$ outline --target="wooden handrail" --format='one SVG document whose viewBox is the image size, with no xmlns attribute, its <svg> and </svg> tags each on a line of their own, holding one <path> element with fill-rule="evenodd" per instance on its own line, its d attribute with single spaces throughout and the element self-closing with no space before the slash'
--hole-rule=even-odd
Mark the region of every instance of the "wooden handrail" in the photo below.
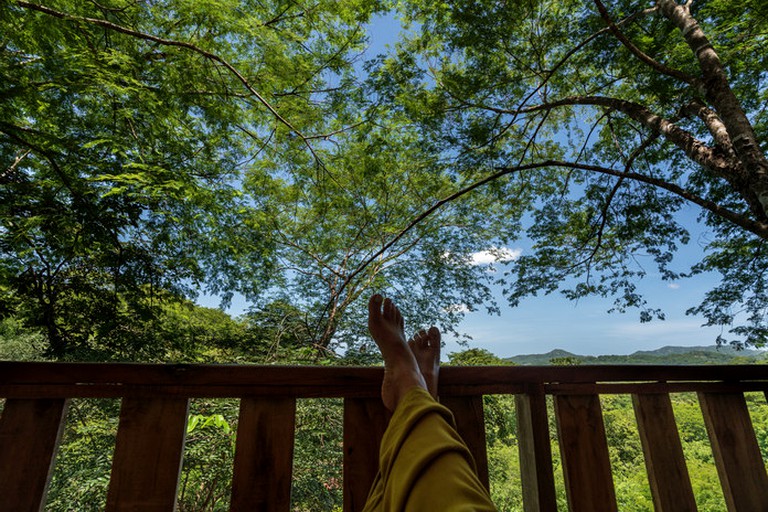
<svg viewBox="0 0 768 512">
<path fill-rule="evenodd" d="M 379 443 L 389 417 L 378 399 L 383 369 L 374 367 L 283 367 L 279 366 L 0 362 L 0 397 L 5 399 L 0 425 L 0 497 L 0 510 L 40 510 L 65 418 L 68 399 L 82 397 L 120 398 L 122 406 L 106 507 L 108 511 L 137 510 L 174 510 L 190 398 L 226 397 L 241 399 L 232 487 L 231 510 L 289 510 L 296 398 L 344 397 L 344 472 L 355 477 L 344 479 L 344 508 L 349 511 L 361 510 L 376 469 Z M 553 397 L 569 507 L 571 511 L 617 510 L 599 395 L 618 393 L 632 396 L 656 510 L 695 510 L 695 504 L 668 394 L 685 391 L 697 392 L 729 510 L 768 510 L 768 479 L 744 399 L 744 391 L 768 391 L 768 365 L 705 366 L 442 367 L 439 394 L 457 418 L 457 428 L 475 456 L 482 482 L 488 482 L 482 395 L 495 394 L 515 395 L 525 511 L 556 511 L 547 399 Z"/>
</svg>

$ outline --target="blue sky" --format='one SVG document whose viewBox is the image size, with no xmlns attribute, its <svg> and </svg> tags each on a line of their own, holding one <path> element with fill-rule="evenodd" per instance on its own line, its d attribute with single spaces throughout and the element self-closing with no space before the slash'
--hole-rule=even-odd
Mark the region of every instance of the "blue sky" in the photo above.
<svg viewBox="0 0 768 512">
<path fill-rule="evenodd" d="M 496 290 L 502 315 L 489 315 L 483 311 L 468 313 L 458 330 L 473 337 L 468 346 L 484 348 L 501 357 L 508 357 L 513 355 L 546 353 L 554 349 L 563 349 L 579 355 L 629 354 L 639 350 L 651 350 L 667 346 L 691 346 L 714 345 L 717 335 L 721 333 L 720 328 L 702 328 L 703 318 L 684 315 L 687 309 L 698 304 L 703 298 L 705 293 L 718 283 L 717 274 L 702 275 L 673 282 L 663 281 L 649 264 L 647 277 L 638 282 L 638 287 L 651 307 L 663 309 L 666 319 L 641 324 L 638 310 L 629 310 L 625 313 L 607 313 L 613 302 L 612 298 L 588 297 L 575 302 L 567 300 L 557 292 L 550 295 L 524 299 L 519 307 L 507 307 L 500 290 Z M 691 206 L 681 213 L 684 222 L 692 234 L 691 242 L 679 250 L 672 268 L 685 271 L 703 256 L 703 236 L 695 222 L 697 207 Z M 228 313 L 234 316 L 244 313 L 249 306 L 240 296 L 235 296 Z M 446 338 L 443 356 L 463 349 L 453 338 Z M 202 295 L 197 302 L 208 307 L 218 307 L 219 298 Z M 406 328 L 409 333 L 425 326 L 412 325 L 406 320 Z M 512 253 L 525 252 L 523 246 L 509 248 Z"/>
<path fill-rule="evenodd" d="M 502 357 L 520 354 L 545 353 L 557 348 L 584 355 L 627 354 L 640 350 L 653 350 L 667 345 L 680 346 L 713 345 L 716 337 L 720 332 L 720 328 L 701 328 L 702 319 L 685 315 L 686 309 L 697 304 L 714 283 L 713 276 L 708 276 L 671 283 L 650 276 L 640 284 L 650 305 L 662 308 L 666 315 L 665 321 L 640 322 L 638 312 L 631 310 L 623 314 L 606 312 L 612 305 L 612 299 L 592 297 L 572 302 L 555 293 L 549 296 L 528 298 L 517 308 L 502 307 L 501 316 L 490 316 L 482 312 L 469 313 L 459 329 L 474 337 L 470 346 L 484 348 Z M 447 340 L 445 353 L 460 350 L 459 346 L 452 340 Z"/>
<path fill-rule="evenodd" d="M 584 355 L 617 354 L 629 354 L 638 350 L 651 350 L 666 346 L 690 346 L 713 345 L 721 328 L 702 328 L 703 318 L 684 315 L 686 310 L 700 303 L 705 293 L 717 284 L 719 276 L 710 274 L 674 282 L 662 281 L 649 260 L 648 275 L 639 284 L 639 288 L 651 307 L 663 309 L 667 320 L 640 323 L 638 310 L 630 310 L 623 314 L 606 312 L 612 307 L 613 300 L 609 298 L 591 297 L 575 302 L 567 300 L 557 292 L 549 296 L 528 298 L 517 308 L 509 308 L 498 289 L 497 299 L 502 311 L 500 316 L 491 316 L 482 311 L 469 313 L 458 329 L 473 337 L 470 346 L 484 348 L 502 357 L 506 357 L 520 354 L 545 353 L 557 348 Z M 683 272 L 702 257 L 705 233 L 695 220 L 699 212 L 698 207 L 692 206 L 681 212 L 683 224 L 692 234 L 691 242 L 678 252 L 673 268 Z M 370 26 L 370 45 L 363 58 L 369 59 L 387 51 L 387 46 L 396 41 L 401 25 L 390 15 L 375 17 Z M 228 313 L 235 315 L 241 314 L 248 306 L 236 296 Z M 447 339 L 444 354 L 463 349 L 452 339 Z M 205 306 L 216 307 L 219 299 L 202 296 L 198 302 Z M 522 245 L 507 248 L 514 253 L 526 250 Z M 409 330 L 421 326 L 410 326 Z"/>
<path fill-rule="evenodd" d="M 617 354 L 629 354 L 638 350 L 651 350 L 666 346 L 691 346 L 714 345 L 721 328 L 702 327 L 703 318 L 684 314 L 687 309 L 699 304 L 707 291 L 713 288 L 719 281 L 718 274 L 706 274 L 672 282 L 663 281 L 648 257 L 647 276 L 636 284 L 650 307 L 662 309 L 666 319 L 643 323 L 639 322 L 639 310 L 629 310 L 625 313 L 607 313 L 614 303 L 612 298 L 589 297 L 576 301 L 567 300 L 558 291 L 547 296 L 525 298 L 519 307 L 507 307 L 499 289 L 496 297 L 503 310 L 499 316 L 478 312 L 468 313 L 459 330 L 472 336 L 471 346 L 483 348 L 503 357 L 521 354 L 544 353 L 557 348 L 584 355 Z M 684 272 L 704 255 L 703 247 L 706 233 L 696 222 L 699 207 L 691 206 L 683 209 L 680 214 L 681 221 L 691 232 L 691 242 L 679 250 L 671 268 Z M 462 349 L 454 340 L 446 340 L 446 353 Z M 525 253 L 524 247 L 510 247 L 511 251 Z"/>
<path fill-rule="evenodd" d="M 503 307 L 501 316 L 490 316 L 481 311 L 468 314 L 460 329 L 473 337 L 472 346 L 484 348 L 502 357 L 531 353 L 545 353 L 558 347 L 579 354 L 628 354 L 638 350 L 650 350 L 669 345 L 682 346 L 713 345 L 720 328 L 702 328 L 703 319 L 684 315 L 687 309 L 700 303 L 705 293 L 717 283 L 718 275 L 706 275 L 671 283 L 660 279 L 649 267 L 649 274 L 640 285 L 650 306 L 660 308 L 666 313 L 666 320 L 640 324 L 638 311 L 629 311 L 625 314 L 607 313 L 613 302 L 610 298 L 587 298 L 574 303 L 556 293 L 549 296 L 528 298 L 517 308 Z M 369 27 L 370 45 L 365 57 L 371 58 L 380 53 L 386 53 L 389 45 L 395 42 L 401 29 L 398 20 L 392 15 L 375 17 Z M 701 229 L 695 223 L 698 207 L 692 207 L 682 213 L 686 227 L 692 232 L 692 242 L 678 252 L 675 269 L 686 270 L 703 256 L 700 240 L 701 234 L 693 234 Z M 462 348 L 453 340 L 446 340 L 445 354 Z M 506 304 L 498 290 L 498 304 Z M 509 247 L 513 251 L 525 250 L 521 247 Z"/>
</svg>

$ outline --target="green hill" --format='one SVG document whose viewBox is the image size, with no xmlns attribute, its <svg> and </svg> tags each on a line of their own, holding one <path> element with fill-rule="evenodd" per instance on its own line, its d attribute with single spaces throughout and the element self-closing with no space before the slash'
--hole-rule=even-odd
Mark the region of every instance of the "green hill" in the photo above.
<svg viewBox="0 0 768 512">
<path fill-rule="evenodd" d="M 640 364 L 676 365 L 693 364 L 740 364 L 766 362 L 768 354 L 765 350 L 737 350 L 731 347 L 703 346 L 682 347 L 676 346 L 666 346 L 652 351 L 637 351 L 629 355 L 604 355 L 596 356 L 575 354 L 561 349 L 556 349 L 544 354 L 517 355 L 506 359 L 519 365 L 548 365 L 553 364 L 552 360 L 568 361 L 572 364 Z"/>
</svg>

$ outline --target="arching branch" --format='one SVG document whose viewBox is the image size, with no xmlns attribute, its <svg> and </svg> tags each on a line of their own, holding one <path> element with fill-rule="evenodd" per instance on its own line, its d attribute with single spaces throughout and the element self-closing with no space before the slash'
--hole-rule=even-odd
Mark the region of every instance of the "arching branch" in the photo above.
<svg viewBox="0 0 768 512">
<path fill-rule="evenodd" d="M 544 110 L 548 111 L 562 106 L 585 105 L 606 107 L 623 113 L 632 119 L 638 122 L 654 133 L 658 133 L 684 151 L 689 158 L 699 164 L 712 170 L 722 177 L 729 177 L 725 170 L 729 166 L 727 162 L 711 148 L 672 121 L 656 114 L 641 104 L 616 98 L 600 96 L 571 96 L 555 101 L 534 105 L 517 110 L 497 109 L 490 109 L 496 112 L 514 115 L 537 112 Z"/>
<path fill-rule="evenodd" d="M 716 144 L 725 151 L 733 153 L 732 143 L 726 127 L 716 112 L 709 108 L 698 100 L 693 100 L 682 107 L 681 112 L 686 115 L 697 117 L 706 125 Z"/>
<path fill-rule="evenodd" d="M 693 84 L 696 80 L 696 78 L 662 64 L 643 52 L 633 43 L 629 39 L 612 20 L 604 4 L 599 0 L 594 0 L 598 11 L 612 33 L 633 55 L 656 71 L 663 74 L 670 76 L 689 84 Z"/>
<path fill-rule="evenodd" d="M 530 170 L 555 167 L 559 167 L 599 173 L 636 181 L 660 188 L 689 201 L 734 224 L 768 241 L 768 223 L 756 221 L 721 206 L 714 202 L 701 197 L 676 184 L 665 181 L 661 179 L 626 170 L 622 171 L 602 166 L 573 162 L 553 160 L 547 160 L 511 167 L 497 168 L 497 172 L 467 186 L 436 202 L 415 218 L 404 228 L 372 255 L 351 272 L 341 284 L 339 289 L 339 293 L 361 272 L 385 253 L 420 223 L 447 204 L 489 183 L 505 176 Z"/>
</svg>

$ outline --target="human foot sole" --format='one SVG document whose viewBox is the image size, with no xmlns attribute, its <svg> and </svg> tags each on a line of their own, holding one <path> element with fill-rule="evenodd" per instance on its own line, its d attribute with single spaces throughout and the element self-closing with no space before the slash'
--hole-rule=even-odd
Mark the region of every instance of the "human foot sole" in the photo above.
<svg viewBox="0 0 768 512">
<path fill-rule="evenodd" d="M 375 294 L 370 298 L 368 306 L 369 311 L 368 326 L 370 333 L 380 350 L 384 359 L 385 372 L 382 387 L 382 401 L 387 409 L 393 412 L 402 398 L 412 387 L 421 387 L 427 390 L 427 385 L 421 373 L 415 356 L 407 344 L 404 335 L 404 320 L 398 308 L 390 299 L 383 299 L 381 295 Z"/>
</svg>

